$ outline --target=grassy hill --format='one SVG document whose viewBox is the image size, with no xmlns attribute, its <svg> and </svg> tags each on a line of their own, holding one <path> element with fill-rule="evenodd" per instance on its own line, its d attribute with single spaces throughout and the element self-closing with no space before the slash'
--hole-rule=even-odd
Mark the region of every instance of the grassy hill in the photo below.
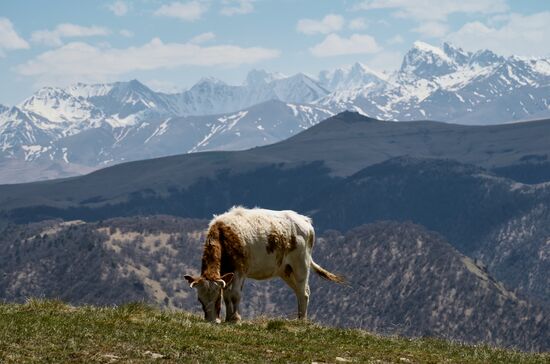
<svg viewBox="0 0 550 364">
<path fill-rule="evenodd" d="M 26 304 L 0 304 L 0 363 L 53 362 L 121 363 L 126 362 L 136 363 L 157 361 L 201 363 L 214 362 L 235 363 L 258 362 L 310 363 L 314 362 L 333 363 L 343 362 L 372 363 L 547 363 L 550 359 L 550 354 L 529 354 L 492 348 L 485 346 L 467 346 L 430 338 L 410 339 L 376 336 L 360 330 L 348 330 L 322 327 L 312 323 L 272 319 L 261 319 L 245 322 L 240 325 L 214 325 L 204 322 L 200 317 L 183 312 L 162 311 L 140 304 L 130 304 L 116 307 L 70 306 L 58 301 L 29 300 Z"/>
</svg>

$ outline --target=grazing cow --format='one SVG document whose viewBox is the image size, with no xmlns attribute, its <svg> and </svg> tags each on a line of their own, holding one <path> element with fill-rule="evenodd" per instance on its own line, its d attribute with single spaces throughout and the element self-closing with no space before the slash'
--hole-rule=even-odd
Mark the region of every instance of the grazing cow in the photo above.
<svg viewBox="0 0 550 364">
<path fill-rule="evenodd" d="M 221 301 L 222 295 L 226 306 L 226 321 L 239 321 L 241 317 L 239 311 L 242 287 L 246 278 L 261 280 L 276 277 L 282 278 L 296 293 L 298 304 L 298 318 L 306 319 L 309 296 L 309 287 L 308 280 L 310 267 L 323 278 L 338 283 L 344 282 L 343 278 L 329 272 L 314 262 L 311 255 L 315 237 L 311 219 L 290 210 L 276 211 L 256 208 L 248 209 L 241 207 L 234 207 L 227 212 L 214 218 L 210 223 L 204 247 L 200 277 L 185 276 L 191 287 L 196 288 L 207 321 L 220 322 Z"/>
</svg>

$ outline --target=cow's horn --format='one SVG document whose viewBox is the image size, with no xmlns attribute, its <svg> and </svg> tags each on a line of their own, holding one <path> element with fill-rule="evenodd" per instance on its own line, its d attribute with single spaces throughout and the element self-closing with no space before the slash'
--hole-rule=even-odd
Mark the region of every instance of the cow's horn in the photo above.
<svg viewBox="0 0 550 364">
<path fill-rule="evenodd" d="M 221 283 L 223 289 L 224 288 L 226 287 L 226 282 L 222 279 L 217 279 L 215 282 Z"/>
</svg>

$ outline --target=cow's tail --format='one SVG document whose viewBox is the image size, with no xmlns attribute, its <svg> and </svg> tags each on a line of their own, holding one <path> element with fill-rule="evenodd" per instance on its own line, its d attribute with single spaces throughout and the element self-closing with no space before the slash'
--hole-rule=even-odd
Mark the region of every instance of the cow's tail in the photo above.
<svg viewBox="0 0 550 364">
<path fill-rule="evenodd" d="M 311 261 L 311 266 L 318 275 L 324 279 L 334 282 L 343 284 L 347 282 L 343 276 L 334 274 L 326 270 L 312 260 Z"/>
</svg>

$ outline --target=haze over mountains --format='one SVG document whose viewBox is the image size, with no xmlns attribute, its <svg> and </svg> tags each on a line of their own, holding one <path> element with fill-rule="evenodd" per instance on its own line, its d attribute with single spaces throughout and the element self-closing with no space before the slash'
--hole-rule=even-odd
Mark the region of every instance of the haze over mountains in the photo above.
<svg viewBox="0 0 550 364">
<path fill-rule="evenodd" d="M 235 86 L 210 78 L 204 78 L 188 90 L 175 94 L 156 93 L 138 81 L 91 85 L 76 84 L 65 89 L 50 87 L 43 88 L 17 106 L 0 108 L 0 183 L 12 183 L 76 175 L 121 162 L 206 150 L 239 150 L 283 140 L 343 110 L 352 110 L 378 119 L 404 121 L 426 119 L 468 124 L 494 124 L 549 116 L 550 60 L 499 56 L 488 50 L 469 53 L 445 43 L 440 49 L 418 41 L 404 57 L 401 69 L 390 75 L 378 73 L 359 63 L 346 68 L 322 72 L 316 77 L 299 74 L 290 77 L 256 70 L 251 71 L 242 85 Z"/>
</svg>

